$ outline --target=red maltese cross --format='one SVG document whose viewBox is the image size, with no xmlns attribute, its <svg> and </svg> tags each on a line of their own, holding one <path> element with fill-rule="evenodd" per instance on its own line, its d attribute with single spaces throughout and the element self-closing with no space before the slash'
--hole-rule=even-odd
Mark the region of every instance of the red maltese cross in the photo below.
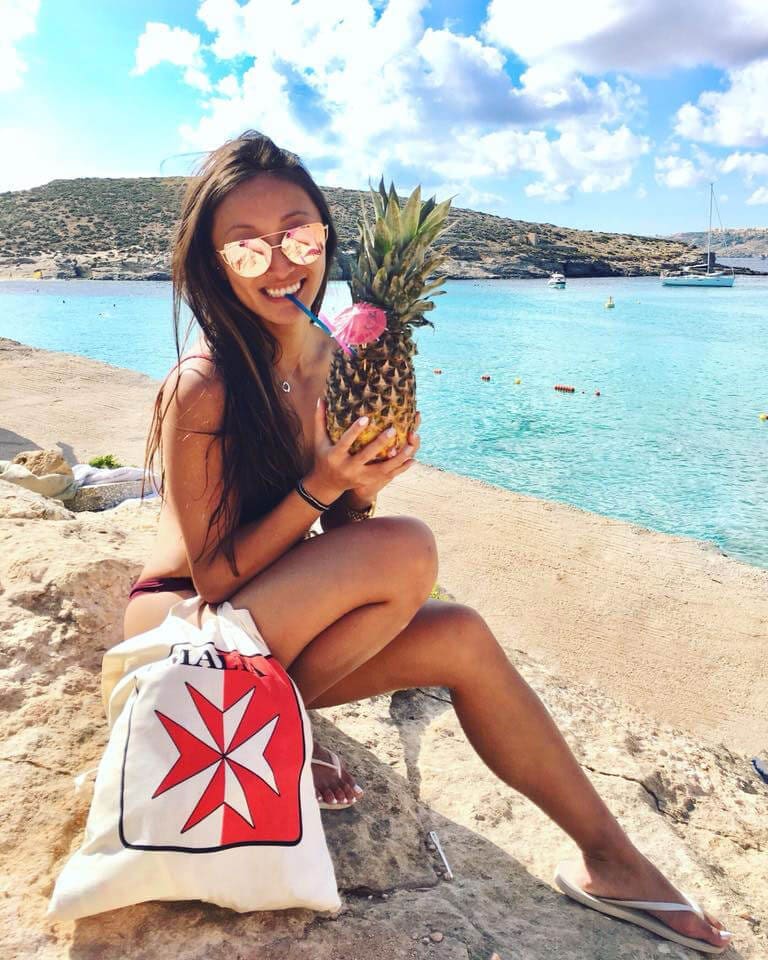
<svg viewBox="0 0 768 960">
<path fill-rule="evenodd" d="M 264 755 L 278 723 L 278 714 L 262 724 L 254 723 L 255 713 L 249 710 L 256 690 L 252 687 L 226 709 L 221 710 L 190 684 L 186 683 L 186 688 L 211 738 L 211 742 L 205 742 L 175 721 L 159 711 L 154 711 L 179 752 L 179 756 L 153 794 L 153 799 L 207 769 L 211 769 L 211 777 L 181 830 L 185 833 L 222 806 L 237 814 L 248 827 L 255 828 L 253 812 L 259 808 L 254 784 L 265 784 L 275 795 L 280 796 L 273 769 Z"/>
</svg>

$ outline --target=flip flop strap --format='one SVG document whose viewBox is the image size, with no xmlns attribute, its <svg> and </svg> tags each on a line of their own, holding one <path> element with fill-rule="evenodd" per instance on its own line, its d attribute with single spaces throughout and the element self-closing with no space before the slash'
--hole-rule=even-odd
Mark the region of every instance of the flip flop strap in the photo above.
<svg viewBox="0 0 768 960">
<path fill-rule="evenodd" d="M 318 758 L 312 758 L 311 763 L 317 765 L 323 766 L 333 770 L 336 772 L 337 776 L 341 777 L 341 766 L 340 761 L 337 755 L 331 751 L 328 751 L 333 759 L 333 762 L 324 761 Z"/>
<path fill-rule="evenodd" d="M 603 897 L 598 897 L 601 901 L 609 904 L 647 911 L 672 912 L 691 912 L 703 918 L 703 912 L 697 903 L 690 898 L 686 898 L 688 903 L 671 902 L 649 901 L 638 901 L 614 899 Z"/>
</svg>

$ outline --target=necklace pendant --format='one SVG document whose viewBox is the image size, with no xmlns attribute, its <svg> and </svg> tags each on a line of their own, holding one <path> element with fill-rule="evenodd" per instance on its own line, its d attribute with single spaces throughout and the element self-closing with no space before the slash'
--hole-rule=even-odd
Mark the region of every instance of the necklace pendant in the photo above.
<svg viewBox="0 0 768 960">
<path fill-rule="evenodd" d="M 281 383 L 281 387 L 284 393 L 291 393 L 291 387 L 288 381 L 284 379 Z"/>
</svg>

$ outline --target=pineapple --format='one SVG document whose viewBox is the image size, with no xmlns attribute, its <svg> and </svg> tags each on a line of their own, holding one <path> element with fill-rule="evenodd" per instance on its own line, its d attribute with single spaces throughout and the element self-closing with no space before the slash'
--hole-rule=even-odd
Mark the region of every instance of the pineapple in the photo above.
<svg viewBox="0 0 768 960">
<path fill-rule="evenodd" d="M 334 354 L 326 387 L 327 429 L 334 443 L 357 418 L 367 415 L 371 420 L 351 449 L 356 452 L 390 426 L 396 428 L 396 435 L 376 459 L 385 459 L 393 446 L 403 449 L 416 418 L 416 386 L 413 364 L 416 346 L 413 340 L 413 328 L 431 323 L 423 315 L 435 307 L 429 296 L 442 294 L 443 276 L 434 277 L 435 269 L 445 260 L 442 251 L 434 248 L 434 241 L 446 231 L 451 199 L 437 204 L 434 198 L 422 202 L 420 187 L 416 188 L 402 207 L 393 183 L 387 193 L 382 179 L 378 191 L 371 190 L 376 220 L 371 228 L 364 207 L 359 225 L 358 258 L 352 271 L 351 288 L 353 304 L 369 304 L 386 312 L 386 328 L 374 342 L 356 344 L 352 355 L 338 347 Z"/>
</svg>

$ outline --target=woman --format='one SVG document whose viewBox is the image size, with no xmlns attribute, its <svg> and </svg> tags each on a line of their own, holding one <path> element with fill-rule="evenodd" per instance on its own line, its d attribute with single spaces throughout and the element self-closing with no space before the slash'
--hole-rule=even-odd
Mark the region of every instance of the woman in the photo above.
<svg viewBox="0 0 768 960">
<path fill-rule="evenodd" d="M 207 606 L 227 600 L 251 613 L 263 637 L 296 682 L 308 707 L 325 707 L 415 686 L 448 686 L 462 727 L 479 755 L 500 778 L 535 802 L 577 842 L 582 856 L 560 869 L 563 888 L 607 898 L 668 903 L 652 914 L 672 930 L 720 951 L 729 940 L 718 921 L 691 909 L 682 895 L 635 849 L 580 768 L 542 704 L 517 673 L 478 613 L 461 605 L 428 600 L 437 572 L 436 544 L 427 526 L 412 518 L 367 518 L 378 492 L 413 463 L 418 436 L 384 462 L 370 462 L 389 437 L 381 437 L 355 456 L 348 450 L 365 423 L 356 422 L 334 446 L 326 435 L 322 396 L 334 344 L 286 298 L 291 292 L 317 312 L 323 299 L 337 238 L 325 199 L 298 159 L 259 134 L 248 132 L 211 153 L 188 190 L 173 253 L 174 311 L 178 331 L 181 301 L 188 303 L 203 333 L 196 350 L 169 375 L 158 396 L 148 450 L 148 465 L 160 453 L 163 497 L 157 540 L 125 612 L 125 638 L 156 627 L 176 601 L 198 594 Z M 325 802 L 351 803 L 359 795 L 349 774 L 321 768 L 326 779 L 315 783 Z M 310 539 L 305 535 L 319 517 L 325 533 Z M 205 605 L 201 620 L 213 614 Z"/>
</svg>

